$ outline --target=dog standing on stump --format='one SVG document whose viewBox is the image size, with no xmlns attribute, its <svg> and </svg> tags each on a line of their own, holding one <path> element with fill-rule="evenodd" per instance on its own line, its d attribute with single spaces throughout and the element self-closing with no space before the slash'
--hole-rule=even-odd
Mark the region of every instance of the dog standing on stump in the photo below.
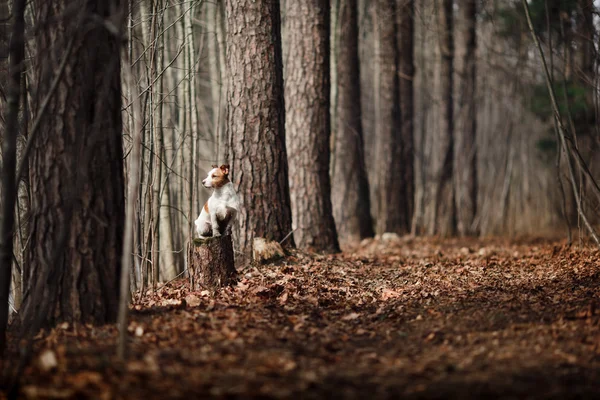
<svg viewBox="0 0 600 400">
<path fill-rule="evenodd" d="M 213 169 L 209 171 L 207 176 L 202 182 L 204 187 L 213 189 L 213 193 L 205 204 L 199 216 L 195 221 L 196 229 L 199 238 L 216 237 L 231 233 L 231 227 L 239 210 L 239 199 L 229 178 L 229 165 L 222 165 L 219 167 L 213 164 Z"/>
</svg>

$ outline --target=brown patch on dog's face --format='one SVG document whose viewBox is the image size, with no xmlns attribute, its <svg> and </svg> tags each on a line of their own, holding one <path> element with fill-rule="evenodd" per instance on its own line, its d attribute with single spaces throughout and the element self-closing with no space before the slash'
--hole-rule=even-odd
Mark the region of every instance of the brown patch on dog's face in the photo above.
<svg viewBox="0 0 600 400">
<path fill-rule="evenodd" d="M 229 171 L 229 165 L 223 165 L 220 167 L 216 167 L 209 171 L 208 176 L 202 182 L 203 185 L 208 188 L 217 188 L 221 187 L 230 182 L 228 177 Z"/>
<path fill-rule="evenodd" d="M 229 182 L 228 173 L 229 172 L 228 168 L 224 170 L 222 165 L 220 168 L 216 169 L 212 176 L 213 182 L 213 187 L 218 188 L 223 186 Z"/>
</svg>

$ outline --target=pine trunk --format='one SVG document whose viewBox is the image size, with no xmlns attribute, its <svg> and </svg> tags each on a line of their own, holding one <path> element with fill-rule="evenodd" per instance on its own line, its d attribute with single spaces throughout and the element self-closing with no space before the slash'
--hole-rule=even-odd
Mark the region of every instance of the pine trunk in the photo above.
<svg viewBox="0 0 600 400">
<path fill-rule="evenodd" d="M 53 1 L 38 0 L 33 3 L 40 28 L 36 38 L 37 49 L 45 49 L 37 65 L 38 86 L 36 92 L 40 98 L 48 93 L 52 77 L 64 55 L 62 44 L 74 39 L 74 49 L 69 59 L 53 100 L 49 103 L 32 149 L 31 170 L 32 207 L 31 212 L 31 235 L 26 260 L 31 274 L 27 277 L 28 295 L 23 306 L 25 329 L 32 328 L 34 318 L 41 316 L 41 327 L 61 321 L 94 323 L 99 324 L 114 321 L 117 315 L 124 215 L 124 195 L 119 42 L 104 26 L 84 24 L 81 17 L 61 18 L 68 10 L 79 9 L 86 15 L 97 15 L 101 18 L 109 18 L 118 7 L 106 1 Z"/>
<path fill-rule="evenodd" d="M 453 18 L 453 0 L 444 0 L 437 10 L 437 17 L 439 36 L 437 50 L 438 76 L 437 95 L 439 107 L 439 122 L 431 144 L 432 148 L 429 164 L 430 172 L 428 186 L 429 191 L 426 218 L 427 233 L 431 235 L 438 234 L 444 236 L 454 235 L 456 228 L 453 175 L 453 63 L 454 47 L 452 26 Z"/>
<path fill-rule="evenodd" d="M 290 192 L 295 243 L 300 247 L 323 252 L 338 252 L 339 248 L 331 204 L 331 186 L 329 173 L 330 151 L 330 88 L 329 37 L 330 13 L 328 0 L 313 0 L 309 1 L 286 1 L 286 32 L 288 51 L 286 70 L 285 86 L 287 151 L 288 155 Z"/>
<path fill-rule="evenodd" d="M 215 146 L 214 153 L 216 157 L 215 162 L 220 165 L 224 162 L 224 157 L 226 144 L 226 140 L 224 122 L 224 109 L 225 87 L 224 61 L 221 54 L 224 53 L 223 46 L 222 20 L 223 8 L 223 2 L 205 2 L 205 14 L 208 32 L 207 43 L 208 50 L 211 96 L 211 101 L 213 128 L 213 138 Z"/>
<path fill-rule="evenodd" d="M 227 115 L 228 159 L 232 167 L 232 180 L 241 202 L 240 211 L 233 231 L 240 251 L 247 256 L 251 254 L 253 238 L 258 237 L 280 241 L 291 232 L 292 223 L 289 192 L 287 155 L 285 145 L 283 87 L 279 1 L 267 0 L 226 0 L 227 61 L 228 79 L 227 102 Z M 284 244 L 294 246 L 293 238 L 289 237 Z"/>
<path fill-rule="evenodd" d="M 476 234 L 473 223 L 477 210 L 476 121 L 476 65 L 475 61 L 476 39 L 476 0 L 468 0 L 460 4 L 457 30 L 456 61 L 456 90 L 457 96 L 455 117 L 456 127 L 454 134 L 455 139 L 454 146 L 455 201 L 456 207 L 457 231 L 462 236 Z"/>
<path fill-rule="evenodd" d="M 336 118 L 335 148 L 332 177 L 332 195 L 333 211 L 339 238 L 348 242 L 374 236 L 373 223 L 370 210 L 369 185 L 365 165 L 361 104 L 360 71 L 358 47 L 358 17 L 357 0 L 341 0 L 338 25 L 340 30 L 337 39 L 337 98 L 335 114 Z"/>
<path fill-rule="evenodd" d="M 8 324 L 10 293 L 10 289 L 12 278 L 12 269 L 13 247 L 15 228 L 15 206 L 18 194 L 16 189 L 17 141 L 19 126 L 18 116 L 19 112 L 22 74 L 24 70 L 23 64 L 25 47 L 24 42 L 25 23 L 24 18 L 26 4 L 25 0 L 13 2 L 13 14 L 10 44 L 8 53 L 10 58 L 9 69 L 9 77 L 6 96 L 7 106 L 6 120 L 1 121 L 6 123 L 2 138 L 2 165 L 1 182 L 2 186 L 0 226 L 0 356 L 5 350 L 5 332 Z"/>
<path fill-rule="evenodd" d="M 378 44 L 377 58 L 378 68 L 378 85 L 375 86 L 377 107 L 375 111 L 376 145 L 376 199 L 377 203 L 376 212 L 376 228 L 378 235 L 387 232 L 406 233 L 409 229 L 408 211 L 404 195 L 404 176 L 400 171 L 404 168 L 402 160 L 402 138 L 399 99 L 399 89 L 398 68 L 399 62 L 396 13 L 396 0 L 377 0 L 375 6 L 376 40 Z"/>
<path fill-rule="evenodd" d="M 401 156 L 402 165 L 399 173 L 403 176 L 403 187 L 401 191 L 403 198 L 402 203 L 406 209 L 405 214 L 406 220 L 404 228 L 406 231 L 410 230 L 415 207 L 415 175 L 414 166 L 415 162 L 414 129 L 414 101 L 413 84 L 415 75 L 414 58 L 414 31 L 415 23 L 414 0 L 400 0 L 398 9 L 400 38 L 399 47 L 400 91 L 399 95 L 401 122 L 401 139 L 402 143 Z"/>
</svg>

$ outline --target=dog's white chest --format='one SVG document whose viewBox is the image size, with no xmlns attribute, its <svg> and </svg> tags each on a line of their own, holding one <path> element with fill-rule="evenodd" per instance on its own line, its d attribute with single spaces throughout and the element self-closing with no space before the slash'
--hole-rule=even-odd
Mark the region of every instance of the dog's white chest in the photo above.
<svg viewBox="0 0 600 400">
<path fill-rule="evenodd" d="M 239 200 L 232 183 L 228 183 L 228 184 L 221 188 L 214 191 L 208 201 L 209 211 L 211 207 L 219 208 L 223 206 L 239 211 Z"/>
</svg>

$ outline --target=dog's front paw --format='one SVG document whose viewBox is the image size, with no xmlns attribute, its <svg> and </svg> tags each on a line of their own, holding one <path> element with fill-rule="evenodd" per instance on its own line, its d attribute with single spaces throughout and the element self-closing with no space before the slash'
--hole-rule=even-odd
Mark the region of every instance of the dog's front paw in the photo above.
<svg viewBox="0 0 600 400">
<path fill-rule="evenodd" d="M 221 235 L 221 234 L 218 230 L 214 230 L 216 231 L 213 231 L 213 235 L 211 236 L 216 237 L 220 237 Z"/>
</svg>

